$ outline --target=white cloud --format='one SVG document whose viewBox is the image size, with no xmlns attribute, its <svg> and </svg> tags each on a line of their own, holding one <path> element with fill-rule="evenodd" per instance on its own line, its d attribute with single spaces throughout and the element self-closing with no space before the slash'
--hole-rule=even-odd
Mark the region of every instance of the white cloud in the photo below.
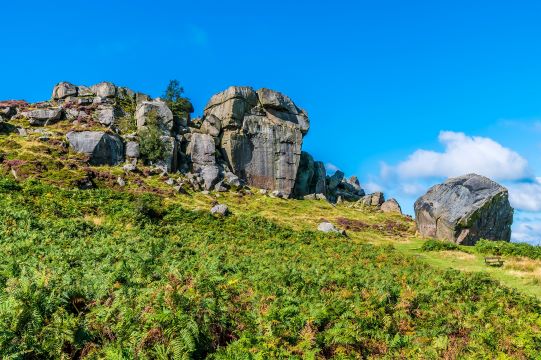
<svg viewBox="0 0 541 360">
<path fill-rule="evenodd" d="M 329 173 L 333 173 L 340 169 L 335 165 L 331 163 L 325 163 L 325 168 L 328 174 Z"/>
<path fill-rule="evenodd" d="M 366 193 L 382 192 L 383 191 L 383 187 L 379 184 L 375 182 L 372 181 L 365 183 L 363 186 Z"/>
<path fill-rule="evenodd" d="M 531 211 L 541 211 L 541 178 L 537 178 L 531 182 L 524 182 L 508 185 L 510 201 L 512 206 L 520 210 Z"/>
<path fill-rule="evenodd" d="M 523 213 L 519 211 L 515 213 L 514 224 L 512 230 L 512 242 L 526 242 L 535 245 L 541 244 L 541 214 Z"/>
<path fill-rule="evenodd" d="M 474 136 L 468 136 L 462 132 L 441 131 L 438 139 L 444 147 L 444 152 L 418 149 L 404 161 L 393 167 L 383 164 L 381 168 L 381 176 L 388 177 L 395 174 L 402 178 L 408 178 L 412 179 L 457 176 L 469 173 L 477 173 L 498 180 L 514 180 L 527 178 L 529 173 L 527 160 L 514 151 L 503 146 L 490 138 Z"/>
</svg>

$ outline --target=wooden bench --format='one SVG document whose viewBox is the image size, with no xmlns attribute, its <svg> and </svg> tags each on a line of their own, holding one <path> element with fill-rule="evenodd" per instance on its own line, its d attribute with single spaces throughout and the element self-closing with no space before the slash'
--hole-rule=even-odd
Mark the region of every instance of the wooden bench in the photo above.
<svg viewBox="0 0 541 360">
<path fill-rule="evenodd" d="M 498 256 L 495 256 L 491 257 L 485 257 L 485 264 L 489 266 L 500 267 L 504 264 L 504 261 Z"/>
</svg>

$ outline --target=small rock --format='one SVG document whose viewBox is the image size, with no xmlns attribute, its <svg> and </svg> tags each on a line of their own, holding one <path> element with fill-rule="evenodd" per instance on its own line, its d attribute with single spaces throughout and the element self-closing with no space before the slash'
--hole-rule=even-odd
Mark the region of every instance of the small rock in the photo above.
<svg viewBox="0 0 541 360">
<path fill-rule="evenodd" d="M 135 172 L 137 168 L 136 167 L 134 164 L 126 164 L 123 166 L 123 170 L 127 173 L 131 172 Z"/>
<path fill-rule="evenodd" d="M 165 182 L 166 184 L 171 186 L 174 185 L 175 182 L 174 181 L 172 178 L 168 178 Z"/>
<path fill-rule="evenodd" d="M 277 190 L 276 190 L 271 193 L 271 197 L 279 198 L 283 198 L 285 197 L 283 193 L 281 191 Z"/>
<path fill-rule="evenodd" d="M 268 190 L 264 189 L 260 189 L 259 192 L 259 193 L 263 195 L 267 195 L 268 194 Z"/>
<path fill-rule="evenodd" d="M 229 209 L 228 209 L 227 205 L 223 204 L 219 204 L 217 205 L 216 205 L 211 209 L 211 213 L 216 215 L 225 216 L 229 213 Z"/>
<path fill-rule="evenodd" d="M 125 180 L 121 177 L 119 177 L 121 176 L 117 177 L 117 182 L 119 186 L 124 187 L 126 184 Z"/>
<path fill-rule="evenodd" d="M 332 223 L 327 222 L 323 222 L 318 225 L 318 230 L 327 233 L 337 233 L 342 235 L 345 236 L 346 234 L 345 230 L 340 230 L 335 227 Z"/>
</svg>

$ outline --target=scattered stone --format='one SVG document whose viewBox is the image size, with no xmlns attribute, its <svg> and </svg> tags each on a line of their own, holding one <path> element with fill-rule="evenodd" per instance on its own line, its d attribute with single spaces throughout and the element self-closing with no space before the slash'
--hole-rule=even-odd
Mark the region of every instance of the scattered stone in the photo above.
<svg viewBox="0 0 541 360">
<path fill-rule="evenodd" d="M 168 185 L 172 186 L 176 183 L 175 182 L 172 178 L 169 178 L 164 182 Z"/>
<path fill-rule="evenodd" d="M 271 192 L 271 197 L 278 198 L 286 198 L 285 194 L 282 192 L 278 190 L 276 190 Z"/>
<path fill-rule="evenodd" d="M 473 245 L 480 239 L 510 241 L 513 210 L 509 202 L 507 189 L 486 177 L 475 174 L 469 174 L 462 176 L 448 179 L 443 184 L 435 185 L 424 195 L 416 201 L 414 207 L 418 231 L 422 236 L 448 240 L 465 245 Z"/>
<path fill-rule="evenodd" d="M 225 216 L 229 214 L 229 210 L 226 204 L 219 204 L 212 207 L 211 212 L 211 214 L 216 215 Z"/>
<path fill-rule="evenodd" d="M 135 172 L 137 170 L 136 165 L 129 163 L 131 164 L 126 164 L 123 166 L 123 170 L 127 173 L 131 172 Z"/>
<path fill-rule="evenodd" d="M 381 211 L 385 213 L 393 213 L 402 214 L 402 211 L 400 206 L 396 199 L 392 198 L 391 199 L 384 201 L 380 207 Z"/>
<path fill-rule="evenodd" d="M 267 195 L 268 194 L 268 190 L 266 189 L 261 189 L 260 188 L 259 193 L 263 195 Z"/>
<path fill-rule="evenodd" d="M 323 232 L 326 233 L 336 233 L 345 236 L 346 234 L 345 230 L 340 230 L 335 227 L 332 223 L 328 222 L 323 222 L 318 225 L 318 230 Z"/>
<path fill-rule="evenodd" d="M 122 187 L 124 187 L 126 184 L 125 180 L 121 177 L 119 177 L 121 176 L 117 177 L 117 184 Z"/>
</svg>

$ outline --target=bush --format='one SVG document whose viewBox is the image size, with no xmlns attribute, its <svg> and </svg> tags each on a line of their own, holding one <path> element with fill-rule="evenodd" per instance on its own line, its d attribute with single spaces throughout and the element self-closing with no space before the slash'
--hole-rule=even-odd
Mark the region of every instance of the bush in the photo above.
<svg viewBox="0 0 541 360">
<path fill-rule="evenodd" d="M 456 250 L 460 250 L 459 246 L 449 241 L 444 241 L 432 239 L 431 240 L 427 240 L 422 246 L 422 251 L 435 251 Z"/>
<path fill-rule="evenodd" d="M 502 241 L 496 241 L 486 240 L 482 239 L 475 244 L 475 249 L 479 252 L 483 254 L 503 255 L 514 256 L 518 256 L 525 257 L 533 259 L 541 259 L 541 247 L 524 243 L 513 243 Z"/>
<path fill-rule="evenodd" d="M 143 161 L 147 164 L 152 164 L 165 158 L 166 152 L 166 148 L 165 143 L 161 140 L 162 133 L 159 127 L 157 115 L 155 111 L 150 111 L 148 115 L 145 127 L 139 130 L 139 137 L 140 155 Z"/>
</svg>

